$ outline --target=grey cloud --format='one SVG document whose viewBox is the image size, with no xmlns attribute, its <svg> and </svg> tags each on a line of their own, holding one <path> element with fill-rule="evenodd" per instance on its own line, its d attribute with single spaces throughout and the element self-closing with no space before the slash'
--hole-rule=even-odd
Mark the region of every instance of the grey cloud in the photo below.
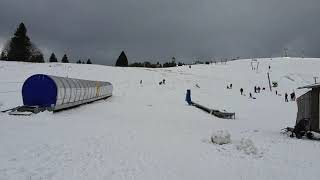
<svg viewBox="0 0 320 180">
<path fill-rule="evenodd" d="M 61 58 L 62 54 L 66 53 L 74 60 L 92 58 L 94 62 L 102 64 L 113 64 L 122 50 L 126 51 L 130 62 L 143 60 L 162 61 L 169 60 L 171 56 L 176 56 L 178 60 L 190 62 L 192 59 L 199 58 L 207 59 L 215 57 L 267 57 L 281 55 L 283 48 L 288 48 L 291 55 L 296 56 L 301 55 L 303 50 L 305 56 L 320 57 L 320 40 L 319 36 L 320 28 L 318 21 L 320 14 L 320 1 L 316 0 L 236 0 L 163 0 L 159 1 L 147 0 L 93 0 L 89 1 L 81 0 L 1 0 L 0 5 L 0 39 L 9 39 L 18 25 L 22 21 L 27 25 L 29 36 L 39 47 L 43 49 L 46 55 L 53 51 Z"/>
</svg>

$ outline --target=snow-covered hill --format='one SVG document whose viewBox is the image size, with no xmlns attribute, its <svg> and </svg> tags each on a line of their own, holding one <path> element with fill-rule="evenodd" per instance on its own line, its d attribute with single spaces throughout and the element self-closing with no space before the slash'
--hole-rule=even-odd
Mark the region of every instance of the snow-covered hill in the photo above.
<svg viewBox="0 0 320 180">
<path fill-rule="evenodd" d="M 251 69 L 251 60 L 238 60 L 226 64 L 194 65 L 191 69 L 187 66 L 164 69 L 122 68 L 94 65 L 64 64 L 55 63 L 45 64 L 35 64 L 11 62 L 0 62 L 0 106 L 1 110 L 22 104 L 21 87 L 24 80 L 33 74 L 40 73 L 92 80 L 111 81 L 114 86 L 114 96 L 108 99 L 54 114 L 46 112 L 28 117 L 10 116 L 4 113 L 0 114 L 0 180 L 33 180 L 44 179 L 57 180 L 66 179 L 70 180 L 131 179 L 226 179 L 269 179 L 309 179 L 318 179 L 320 163 L 320 142 L 293 139 L 281 134 L 280 130 L 287 126 L 294 126 L 297 108 L 295 102 L 286 103 L 283 96 L 285 92 L 290 93 L 294 90 L 299 97 L 306 90 L 295 90 L 300 86 L 313 83 L 313 76 L 320 76 L 320 59 L 282 58 L 259 59 L 259 68 L 256 72 Z M 192 100 L 209 107 L 235 112 L 236 120 L 225 120 L 214 117 L 186 104 L 184 100 L 187 88 L 192 90 Z M 220 146 L 210 143 L 211 134 L 219 130 L 225 130 L 230 132 L 232 143 Z M 268 88 L 267 72 L 270 72 L 271 81 L 278 81 L 279 87 L 270 92 Z M 254 85 L 267 88 L 259 94 L 252 93 Z M 240 96 L 239 88 L 244 88 L 245 96 Z M 167 80 L 164 86 L 157 83 L 163 79 Z M 233 83 L 233 89 L 225 89 L 229 83 Z M 251 92 L 257 99 L 251 99 L 247 96 Z M 276 89 L 282 96 L 276 95 Z M 251 147 L 257 151 L 248 151 Z"/>
</svg>

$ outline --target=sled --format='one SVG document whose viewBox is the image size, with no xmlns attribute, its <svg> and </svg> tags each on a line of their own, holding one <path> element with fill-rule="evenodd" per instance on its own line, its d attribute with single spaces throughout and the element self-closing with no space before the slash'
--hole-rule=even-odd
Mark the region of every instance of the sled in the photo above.
<svg viewBox="0 0 320 180">
<path fill-rule="evenodd" d="M 284 134 L 288 134 L 291 138 L 295 137 L 299 139 L 301 139 L 304 137 L 305 137 L 311 140 L 316 140 L 320 141 L 320 134 L 317 132 L 310 130 L 309 125 L 310 127 L 310 119 L 306 118 L 304 118 L 297 123 L 294 128 L 290 127 L 287 127 L 283 129 L 282 130 Z"/>
<path fill-rule="evenodd" d="M 48 108 L 43 108 L 36 106 L 19 106 L 14 108 L 13 108 L 2 111 L 2 112 L 6 113 L 4 112 L 10 112 L 7 114 L 12 115 L 28 116 L 32 114 L 37 114 L 37 113 L 47 110 L 51 110 Z"/>
</svg>

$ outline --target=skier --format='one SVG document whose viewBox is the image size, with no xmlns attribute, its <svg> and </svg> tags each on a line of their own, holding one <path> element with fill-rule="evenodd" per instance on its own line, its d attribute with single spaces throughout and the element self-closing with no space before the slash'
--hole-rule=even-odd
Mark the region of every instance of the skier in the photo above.
<svg viewBox="0 0 320 180">
<path fill-rule="evenodd" d="M 163 79 L 162 84 L 165 84 L 165 79 Z"/>
<path fill-rule="evenodd" d="M 254 86 L 254 93 L 257 93 L 257 88 L 258 87 Z"/>
<path fill-rule="evenodd" d="M 252 95 L 251 91 L 249 94 L 249 98 L 253 98 Z"/>
<path fill-rule="evenodd" d="M 277 96 L 278 94 L 277 89 L 275 92 Z"/>
<path fill-rule="evenodd" d="M 231 90 L 232 88 L 232 84 L 231 83 L 229 87 L 230 87 Z"/>
<path fill-rule="evenodd" d="M 295 93 L 293 91 L 290 95 L 291 99 L 291 101 L 295 101 Z"/>
<path fill-rule="evenodd" d="M 240 88 L 240 94 L 243 95 L 243 88 Z"/>
<path fill-rule="evenodd" d="M 285 102 L 288 102 L 288 95 L 289 94 L 285 93 Z"/>
</svg>

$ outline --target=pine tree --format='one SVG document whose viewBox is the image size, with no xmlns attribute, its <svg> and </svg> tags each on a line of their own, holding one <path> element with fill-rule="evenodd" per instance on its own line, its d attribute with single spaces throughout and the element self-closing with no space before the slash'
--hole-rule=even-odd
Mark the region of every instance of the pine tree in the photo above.
<svg viewBox="0 0 320 180">
<path fill-rule="evenodd" d="M 175 67 L 176 65 L 176 58 L 174 57 L 172 57 L 171 67 Z"/>
<path fill-rule="evenodd" d="M 69 62 L 68 58 L 66 54 L 65 53 L 61 61 L 63 63 L 69 63 Z"/>
<path fill-rule="evenodd" d="M 9 61 L 29 61 L 29 60 L 31 56 L 31 42 L 28 36 L 27 35 L 27 30 L 24 24 L 22 23 L 21 23 L 15 33 L 13 38 L 11 38 L 11 42 L 10 40 L 7 56 L 7 57 Z"/>
<path fill-rule="evenodd" d="M 49 59 L 49 62 L 58 62 L 58 61 L 54 53 L 52 53 Z"/>
<path fill-rule="evenodd" d="M 13 38 L 11 38 L 11 40 L 9 44 L 8 54 L 7 54 L 9 62 L 10 61 L 29 61 L 29 60 L 31 56 L 31 42 L 28 36 L 27 35 L 27 30 L 24 24 L 22 23 L 21 23 L 15 33 Z"/>
<path fill-rule="evenodd" d="M 24 24 L 22 23 L 21 23 L 14 34 L 14 35 L 8 43 L 3 51 L 6 56 L 6 60 L 10 61 L 14 61 L 35 62 L 44 62 L 43 56 L 41 52 L 35 45 L 31 43 L 30 39 L 27 35 L 27 30 Z"/>
<path fill-rule="evenodd" d="M 87 61 L 87 64 L 92 64 L 91 60 L 89 58 Z"/>
<path fill-rule="evenodd" d="M 6 61 L 7 59 L 7 57 L 4 51 L 2 51 L 0 56 L 0 60 L 2 60 Z"/>
<path fill-rule="evenodd" d="M 125 67 L 129 66 L 128 65 L 128 60 L 124 52 L 125 51 L 122 51 L 117 61 L 116 62 L 116 66 Z"/>
</svg>

